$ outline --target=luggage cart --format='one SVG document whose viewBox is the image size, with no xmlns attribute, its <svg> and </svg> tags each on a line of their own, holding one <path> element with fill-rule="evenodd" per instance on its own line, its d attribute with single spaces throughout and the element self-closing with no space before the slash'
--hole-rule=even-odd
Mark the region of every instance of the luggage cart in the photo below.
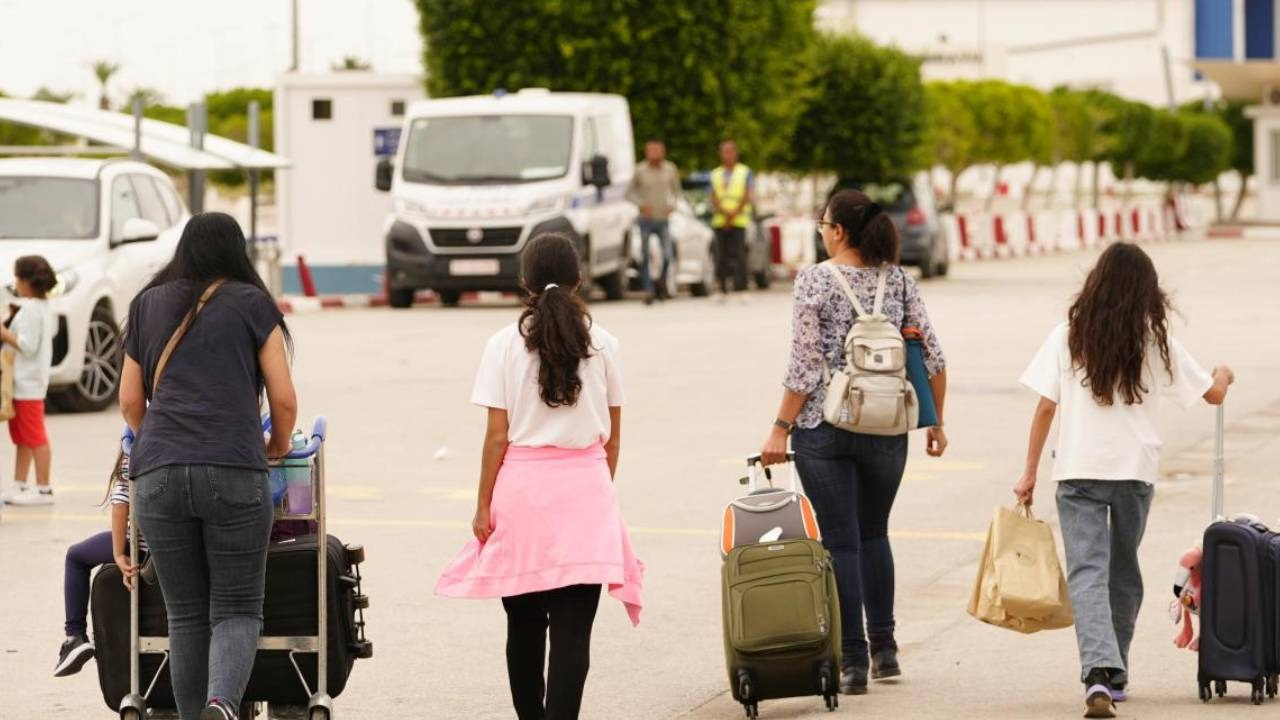
<svg viewBox="0 0 1280 720">
<path fill-rule="evenodd" d="M 333 716 L 332 699 L 327 692 L 328 670 L 328 621 L 327 582 L 325 477 L 324 447 L 327 433 L 327 420 L 323 417 L 316 417 L 307 446 L 289 453 L 284 459 L 309 461 L 311 499 L 309 512 L 290 513 L 288 495 L 275 504 L 275 520 L 315 521 L 317 536 L 317 634 L 312 636 L 261 636 L 258 640 L 257 650 L 287 651 L 292 665 L 309 699 L 305 716 L 307 720 L 331 720 Z M 146 720 L 163 716 L 148 712 L 147 700 L 168 663 L 170 648 L 169 637 L 141 637 L 139 620 L 140 586 L 139 577 L 130 593 L 130 692 L 121 702 L 119 714 L 120 720 Z M 134 483 L 129 483 L 130 503 L 129 551 L 131 564 L 138 563 L 138 527 L 135 516 Z M 139 657 L 144 653 L 164 655 L 160 665 L 143 691 Z M 311 688 L 295 658 L 300 653 L 317 654 L 316 688 Z M 252 720 L 254 701 L 245 700 L 240 715 L 243 720 Z M 125 454 L 130 455 L 134 436 L 127 428 L 121 444 Z M 270 432 L 269 419 L 264 421 L 263 432 Z"/>
</svg>

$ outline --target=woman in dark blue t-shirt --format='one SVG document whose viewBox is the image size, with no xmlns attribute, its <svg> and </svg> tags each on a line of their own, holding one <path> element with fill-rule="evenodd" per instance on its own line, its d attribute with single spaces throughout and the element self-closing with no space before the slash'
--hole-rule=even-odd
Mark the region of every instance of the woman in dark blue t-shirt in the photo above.
<svg viewBox="0 0 1280 720">
<path fill-rule="evenodd" d="M 171 678 L 181 720 L 234 720 L 254 661 L 262 617 L 266 556 L 273 512 L 268 481 L 268 459 L 287 455 L 298 408 L 288 365 L 289 333 L 281 314 L 247 256 L 243 232 L 233 218 L 223 213 L 202 213 L 188 221 L 173 259 L 130 304 L 120 398 L 124 418 L 137 435 L 131 458 L 138 526 L 150 545 L 169 618 Z M 259 415 L 259 397 L 265 387 L 274 430 L 264 445 Z"/>
</svg>

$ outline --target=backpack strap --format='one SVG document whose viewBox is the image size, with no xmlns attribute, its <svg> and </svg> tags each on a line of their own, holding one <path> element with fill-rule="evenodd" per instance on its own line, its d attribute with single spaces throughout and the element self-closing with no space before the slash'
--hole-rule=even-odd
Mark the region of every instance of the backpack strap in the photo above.
<svg viewBox="0 0 1280 720">
<path fill-rule="evenodd" d="M 210 284 L 200 297 L 196 307 L 185 316 L 168 340 L 157 363 L 152 379 L 151 394 L 154 399 L 158 388 L 158 384 L 168 363 L 171 356 L 193 322 L 213 295 L 223 284 L 225 280 L 219 279 Z"/>
<path fill-rule="evenodd" d="M 873 307 L 873 315 L 881 315 L 883 310 L 884 295 L 885 295 L 889 267 L 886 263 L 879 270 L 875 297 Z"/>
<path fill-rule="evenodd" d="M 829 260 L 823 263 L 835 279 L 838 285 L 849 300 L 858 316 L 865 316 L 868 314 L 859 301 L 847 280 L 841 271 L 836 267 L 834 263 Z M 877 297 L 876 309 L 879 310 L 880 303 L 883 290 L 883 278 L 882 276 Z"/>
</svg>

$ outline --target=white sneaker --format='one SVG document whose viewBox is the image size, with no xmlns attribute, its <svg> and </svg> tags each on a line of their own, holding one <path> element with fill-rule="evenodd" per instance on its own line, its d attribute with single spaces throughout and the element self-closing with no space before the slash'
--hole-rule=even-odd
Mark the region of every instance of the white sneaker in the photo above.
<svg viewBox="0 0 1280 720">
<path fill-rule="evenodd" d="M 28 491 L 28 484 L 14 482 L 7 487 L 0 495 L 0 499 L 5 503 L 12 503 L 14 499 Z"/>
<path fill-rule="evenodd" d="M 8 503 L 16 506 L 41 506 L 54 504 L 54 500 L 52 491 L 45 492 L 32 489 L 29 489 L 8 500 Z"/>
</svg>

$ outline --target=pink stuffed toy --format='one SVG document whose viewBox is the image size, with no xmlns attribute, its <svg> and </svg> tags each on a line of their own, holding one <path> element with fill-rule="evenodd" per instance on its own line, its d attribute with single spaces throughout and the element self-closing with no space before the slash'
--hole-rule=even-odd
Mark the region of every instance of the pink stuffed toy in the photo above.
<svg viewBox="0 0 1280 720">
<path fill-rule="evenodd" d="M 1199 639 L 1192 617 L 1199 614 L 1202 596 L 1202 567 L 1203 553 L 1200 547 L 1193 547 L 1185 552 L 1180 559 L 1178 571 L 1175 576 L 1174 588 L 1175 600 L 1171 602 L 1169 610 L 1171 618 L 1175 624 L 1181 624 L 1180 630 L 1174 641 L 1176 647 L 1199 651 Z"/>
</svg>

